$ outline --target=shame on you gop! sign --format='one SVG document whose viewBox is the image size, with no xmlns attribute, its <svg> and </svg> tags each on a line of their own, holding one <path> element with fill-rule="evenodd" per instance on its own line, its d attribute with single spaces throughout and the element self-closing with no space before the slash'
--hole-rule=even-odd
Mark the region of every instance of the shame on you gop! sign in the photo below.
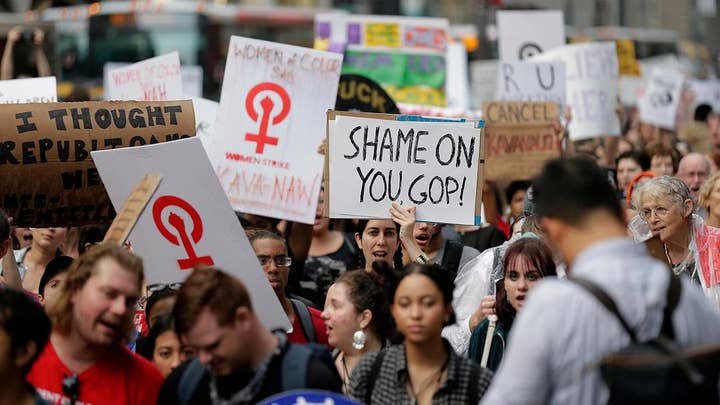
<svg viewBox="0 0 720 405">
<path fill-rule="evenodd" d="M 314 221 L 323 168 L 323 157 L 316 152 L 324 136 L 326 111 L 334 107 L 342 62 L 342 55 L 299 47 L 239 37 L 231 37 L 221 98 L 216 125 L 216 134 L 208 152 L 219 179 L 234 210 L 306 223 Z"/>
</svg>

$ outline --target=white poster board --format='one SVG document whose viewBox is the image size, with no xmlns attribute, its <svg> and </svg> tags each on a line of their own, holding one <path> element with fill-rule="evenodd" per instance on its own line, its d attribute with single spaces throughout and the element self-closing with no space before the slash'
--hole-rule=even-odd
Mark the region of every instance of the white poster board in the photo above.
<svg viewBox="0 0 720 405">
<path fill-rule="evenodd" d="M 535 55 L 542 53 L 565 44 L 565 29 L 563 12 L 558 10 L 525 10 L 521 11 L 497 11 L 498 40 L 499 60 L 504 61 L 515 61 L 528 59 Z"/>
<path fill-rule="evenodd" d="M 113 69 L 113 65 L 109 65 L 104 75 L 104 100 L 127 100 L 152 101 L 181 100 L 184 94 L 183 90 L 178 51 L 148 59 L 131 65 Z"/>
<path fill-rule="evenodd" d="M 556 102 L 561 113 L 565 104 L 566 91 L 565 86 L 565 64 L 561 62 L 532 62 L 518 61 L 516 62 L 500 62 L 497 77 L 497 85 L 495 93 L 495 101 L 525 101 Z"/>
<path fill-rule="evenodd" d="M 495 95 L 498 67 L 498 60 L 478 60 L 470 62 L 470 75 L 471 107 L 474 109 L 480 109 L 483 102 L 489 102 L 494 100 Z"/>
<path fill-rule="evenodd" d="M 712 80 L 695 80 L 691 81 L 691 89 L 694 95 L 693 107 L 696 107 L 701 104 L 707 104 L 712 106 L 715 113 L 720 115 L 720 80 L 714 79 Z"/>
<path fill-rule="evenodd" d="M 646 83 L 645 77 L 641 76 L 620 75 L 618 81 L 618 95 L 620 98 L 622 105 L 626 107 L 636 107 L 639 99 L 645 91 Z"/>
<path fill-rule="evenodd" d="M 0 81 L 0 104 L 46 103 L 53 102 L 57 102 L 57 91 L 56 78 L 53 76 L 47 77 L 9 80 Z"/>
<path fill-rule="evenodd" d="M 334 107 L 342 62 L 342 55 L 299 47 L 233 36 L 230 41 L 211 159 L 221 183 L 234 209 L 238 211 L 306 223 L 313 223 L 321 184 L 324 158 L 316 151 L 324 138 L 326 122 L 326 111 Z"/>
<path fill-rule="evenodd" d="M 548 51 L 534 58 L 533 61 L 560 61 L 565 62 L 566 79 L 566 102 L 571 108 L 571 121 L 569 125 L 570 139 L 576 140 L 609 135 L 620 135 L 620 125 L 619 120 L 615 112 L 618 81 L 618 62 L 614 42 L 608 41 L 568 45 Z"/>
<path fill-rule="evenodd" d="M 651 73 L 646 91 L 643 96 L 639 99 L 638 104 L 641 121 L 655 125 L 659 127 L 671 130 L 675 128 L 675 120 L 685 76 L 679 72 L 675 71 L 668 71 L 660 69 L 654 69 Z"/>
<path fill-rule="evenodd" d="M 389 218 L 389 209 L 393 201 L 403 205 L 417 205 L 417 221 L 474 225 L 478 164 L 481 142 L 481 129 L 474 128 L 467 123 L 437 123 L 422 121 L 399 121 L 341 116 L 337 116 L 330 130 L 329 168 L 330 194 L 330 217 Z"/>
<path fill-rule="evenodd" d="M 289 329 L 289 321 L 272 289 L 236 216 L 225 197 L 199 139 L 190 138 L 171 142 L 128 148 L 92 152 L 92 157 L 115 208 L 120 209 L 136 183 L 147 173 L 162 175 L 162 181 L 130 235 L 135 251 L 143 260 L 148 284 L 182 282 L 191 272 L 194 265 L 210 265 L 221 269 L 239 278 L 245 285 L 250 295 L 255 312 L 267 327 Z"/>
<path fill-rule="evenodd" d="M 215 132 L 215 124 L 219 107 L 219 103 L 215 101 L 203 98 L 196 97 L 192 97 L 194 111 L 196 124 L 196 134 L 201 140 L 209 156 L 211 150 Z"/>
</svg>

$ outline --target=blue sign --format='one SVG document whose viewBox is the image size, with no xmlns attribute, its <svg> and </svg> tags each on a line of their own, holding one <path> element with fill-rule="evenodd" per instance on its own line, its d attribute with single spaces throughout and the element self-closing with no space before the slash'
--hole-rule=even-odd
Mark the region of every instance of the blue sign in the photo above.
<svg viewBox="0 0 720 405">
<path fill-rule="evenodd" d="M 360 403 L 340 394 L 327 391 L 315 390 L 295 390 L 278 394 L 263 400 L 257 405 L 360 405 Z"/>
</svg>

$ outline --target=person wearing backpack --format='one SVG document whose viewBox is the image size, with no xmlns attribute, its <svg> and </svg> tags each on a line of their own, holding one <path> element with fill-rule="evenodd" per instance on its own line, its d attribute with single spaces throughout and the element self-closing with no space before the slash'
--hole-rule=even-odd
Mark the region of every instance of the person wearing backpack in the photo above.
<svg viewBox="0 0 720 405">
<path fill-rule="evenodd" d="M 310 306 L 307 301 L 300 298 L 289 297 L 286 292 L 292 260 L 288 254 L 288 249 L 286 241 L 283 237 L 271 231 L 265 230 L 254 230 L 248 232 L 249 240 L 253 249 L 268 280 L 291 323 L 292 329 L 288 333 L 288 340 L 292 343 L 302 344 L 307 343 L 316 343 L 328 345 L 327 331 L 320 311 Z"/>
<path fill-rule="evenodd" d="M 315 344 L 299 345 L 290 343 L 283 331 L 270 331 L 262 323 L 255 313 L 246 287 L 237 279 L 217 269 L 205 268 L 194 270 L 181 287 L 173 311 L 176 332 L 183 342 L 197 350 L 197 357 L 181 365 L 170 374 L 161 389 L 158 404 L 254 404 L 265 398 L 281 392 L 305 388 L 341 392 L 342 382 L 327 348 Z"/>
<path fill-rule="evenodd" d="M 548 162 L 533 183 L 536 212 L 541 218 L 541 225 L 549 240 L 561 253 L 568 266 L 568 280 L 543 280 L 528 297 L 526 305 L 514 321 L 512 335 L 500 368 L 482 404 L 592 404 L 623 403 L 623 388 L 617 385 L 618 379 L 645 391 L 646 396 L 636 397 L 634 403 L 646 403 L 659 396 L 665 400 L 651 403 L 669 402 L 673 398 L 694 398 L 680 403 L 717 403 L 718 370 L 720 361 L 714 360 L 715 374 L 703 375 L 691 361 L 669 361 L 662 367 L 671 368 L 668 379 L 663 379 L 661 373 L 643 381 L 630 377 L 617 378 L 623 367 L 612 366 L 610 354 L 617 358 L 621 350 L 635 351 L 640 346 L 649 351 L 664 345 L 680 357 L 688 351 L 720 343 L 720 317 L 704 297 L 701 291 L 686 280 L 671 283 L 671 273 L 667 265 L 651 257 L 644 246 L 628 238 L 622 209 L 605 174 L 593 161 L 580 157 Z M 714 388 L 714 398 L 693 396 L 695 390 L 701 392 L 702 381 Z M 590 283 L 608 296 L 601 300 L 584 286 Z M 670 391 L 686 382 L 699 383 L 688 390 Z M 639 371 L 662 370 L 645 364 Z"/>
</svg>

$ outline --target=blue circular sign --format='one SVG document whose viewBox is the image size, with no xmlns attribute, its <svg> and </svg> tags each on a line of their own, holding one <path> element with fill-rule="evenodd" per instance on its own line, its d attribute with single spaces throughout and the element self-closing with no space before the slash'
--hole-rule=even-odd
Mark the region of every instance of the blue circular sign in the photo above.
<svg viewBox="0 0 720 405">
<path fill-rule="evenodd" d="M 265 399 L 258 403 L 258 405 L 359 405 L 361 404 L 341 394 L 319 390 L 294 390 L 281 393 Z"/>
</svg>

